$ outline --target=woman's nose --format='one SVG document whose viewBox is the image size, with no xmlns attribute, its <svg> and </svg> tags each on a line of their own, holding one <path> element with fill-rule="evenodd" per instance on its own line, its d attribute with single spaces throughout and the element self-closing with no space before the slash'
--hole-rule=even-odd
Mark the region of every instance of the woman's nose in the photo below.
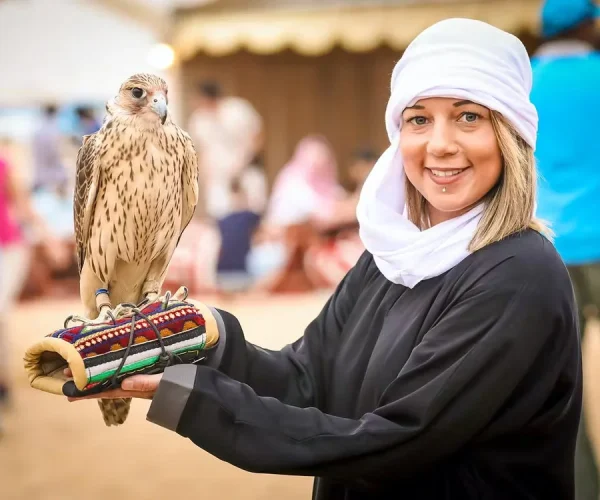
<svg viewBox="0 0 600 500">
<path fill-rule="evenodd" d="M 455 136 L 453 131 L 451 125 L 444 123 L 440 123 L 438 122 L 432 127 L 429 139 L 427 145 L 427 152 L 434 156 L 440 157 L 457 154 L 458 150 L 458 147 L 455 140 Z"/>
</svg>

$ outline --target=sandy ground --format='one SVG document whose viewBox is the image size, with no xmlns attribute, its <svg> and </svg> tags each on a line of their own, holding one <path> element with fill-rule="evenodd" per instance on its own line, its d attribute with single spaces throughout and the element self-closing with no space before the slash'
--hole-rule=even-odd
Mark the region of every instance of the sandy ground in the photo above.
<svg viewBox="0 0 600 500">
<path fill-rule="evenodd" d="M 103 500 L 212 499 L 254 500 L 270 498 L 291 500 L 310 499 L 311 479 L 250 474 L 218 460 L 177 435 L 147 422 L 145 416 L 149 402 L 136 400 L 126 425 L 118 428 L 105 428 L 95 401 L 70 403 L 60 397 L 30 389 L 22 367 L 21 358 L 23 350 L 41 336 L 60 326 L 67 315 L 77 311 L 77 300 L 61 300 L 22 304 L 11 319 L 10 337 L 11 363 L 15 386 L 14 403 L 4 421 L 5 434 L 0 443 L 0 499 L 5 500 Z M 250 341 L 268 348 L 278 348 L 300 336 L 305 326 L 319 311 L 327 297 L 323 294 L 263 300 L 249 299 L 234 301 L 205 301 L 231 311 L 239 317 Z M 600 328 L 590 330 L 585 343 L 586 391 L 592 403 L 589 408 L 594 435 L 600 438 L 600 384 L 593 383 L 600 378 Z"/>
<path fill-rule="evenodd" d="M 5 432 L 0 444 L 0 499 L 5 500 L 105 500 L 210 499 L 309 499 L 312 482 L 309 478 L 255 475 L 240 470 L 211 456 L 180 436 L 147 422 L 144 418 L 150 402 L 135 400 L 126 425 L 116 428 L 106 428 L 95 401 L 71 403 L 60 397 L 30 389 L 20 360 L 24 350 L 41 336 L 61 326 L 65 317 L 79 310 L 77 299 L 30 303 L 21 305 L 10 320 L 10 359 L 15 389 L 13 405 L 3 422 Z M 268 348 L 278 348 L 299 337 L 309 320 L 316 315 L 326 300 L 325 295 L 270 299 L 268 303 L 258 299 L 247 299 L 243 301 L 212 301 L 215 305 L 231 311 L 239 317 L 250 341 Z"/>
</svg>

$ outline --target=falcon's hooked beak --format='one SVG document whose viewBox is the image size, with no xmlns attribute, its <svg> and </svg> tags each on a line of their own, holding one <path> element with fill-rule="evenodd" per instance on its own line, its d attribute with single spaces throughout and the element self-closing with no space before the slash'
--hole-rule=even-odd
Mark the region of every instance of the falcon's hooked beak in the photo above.
<svg viewBox="0 0 600 500">
<path fill-rule="evenodd" d="M 159 92 L 157 92 L 151 96 L 151 107 L 156 114 L 160 117 L 162 125 L 166 121 L 168 110 L 167 103 L 165 95 Z"/>
</svg>

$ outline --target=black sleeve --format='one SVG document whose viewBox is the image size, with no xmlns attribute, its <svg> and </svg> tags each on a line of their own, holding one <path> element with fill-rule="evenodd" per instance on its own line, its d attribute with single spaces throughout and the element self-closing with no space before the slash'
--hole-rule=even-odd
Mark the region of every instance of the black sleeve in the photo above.
<svg viewBox="0 0 600 500">
<path fill-rule="evenodd" d="M 384 481 L 416 473 L 425 465 L 435 463 L 464 445 L 486 426 L 529 371 L 548 343 L 572 344 L 575 328 L 572 297 L 559 288 L 569 286 L 568 281 L 557 284 L 556 273 L 532 276 L 518 268 L 512 273 L 509 264 L 499 266 L 453 303 L 447 313 L 424 337 L 400 371 L 396 380 L 387 387 L 377 409 L 356 420 L 329 415 L 313 407 L 302 408 L 290 405 L 274 397 L 262 396 L 250 386 L 209 367 L 197 366 L 189 383 L 192 388 L 176 431 L 213 455 L 245 470 L 266 473 L 319 476 L 348 481 Z M 316 357 L 323 341 L 315 332 L 337 325 L 337 320 L 326 311 L 310 333 L 320 340 L 316 345 L 299 343 L 287 355 L 293 358 L 300 351 Z M 288 382 L 304 370 L 290 376 L 290 364 L 273 362 L 271 382 L 278 385 L 277 377 L 285 376 Z M 266 392 L 267 381 L 261 381 L 257 388 Z M 267 354 L 259 353 L 263 360 L 271 360 Z M 562 349 L 569 357 L 574 351 Z M 565 362 L 554 358 L 553 363 Z"/>
<path fill-rule="evenodd" d="M 217 309 L 217 313 L 222 321 L 222 339 L 225 344 L 224 350 L 218 366 L 213 366 L 229 377 L 252 388 L 257 395 L 276 398 L 284 403 L 296 406 L 319 406 L 324 390 L 324 359 L 334 354 L 340 333 L 355 303 L 358 285 L 362 280 L 368 255 L 364 254 L 355 267 L 347 274 L 323 308 L 318 317 L 311 322 L 300 339 L 278 351 L 265 349 L 247 342 L 240 324 L 236 317 L 227 312 Z M 272 318 L 278 320 L 282 329 L 286 329 L 285 318 Z"/>
</svg>

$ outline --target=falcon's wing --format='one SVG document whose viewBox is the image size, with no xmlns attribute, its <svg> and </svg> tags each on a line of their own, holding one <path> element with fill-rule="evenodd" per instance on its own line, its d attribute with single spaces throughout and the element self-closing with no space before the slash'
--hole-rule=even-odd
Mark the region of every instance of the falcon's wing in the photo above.
<svg viewBox="0 0 600 500">
<path fill-rule="evenodd" d="M 76 245 L 76 252 L 79 271 L 81 272 L 85 258 L 85 256 L 96 199 L 99 181 L 100 163 L 99 153 L 100 149 L 99 142 L 100 136 L 96 133 L 88 136 L 84 136 L 83 144 L 79 150 L 77 157 L 76 168 L 76 181 L 74 195 L 74 222 Z"/>
<path fill-rule="evenodd" d="M 196 151 L 189 135 L 180 129 L 178 136 L 178 148 L 182 149 L 183 166 L 182 173 L 182 192 L 183 196 L 181 234 L 178 237 L 178 243 L 183 232 L 191 220 L 193 216 L 198 200 L 198 161 Z"/>
</svg>

